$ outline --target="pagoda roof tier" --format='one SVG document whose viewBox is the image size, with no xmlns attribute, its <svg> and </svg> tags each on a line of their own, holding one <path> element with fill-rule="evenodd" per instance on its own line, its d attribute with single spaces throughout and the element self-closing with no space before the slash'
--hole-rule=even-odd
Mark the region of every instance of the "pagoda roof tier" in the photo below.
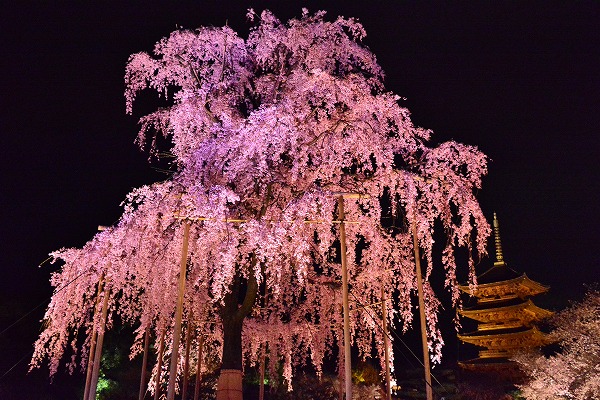
<svg viewBox="0 0 600 400">
<path fill-rule="evenodd" d="M 536 306 L 530 299 L 516 304 L 499 307 L 466 309 L 459 310 L 459 314 L 467 318 L 485 323 L 478 326 L 478 330 L 486 330 L 508 328 L 514 328 L 520 326 L 528 326 L 532 323 L 547 318 L 553 314 L 552 312 Z"/>
<path fill-rule="evenodd" d="M 488 358 L 484 359 L 480 358 L 477 358 L 464 361 L 459 361 L 458 364 L 460 367 L 466 370 L 478 372 L 501 372 L 505 373 L 508 371 L 518 370 L 516 363 L 505 358 Z"/>
<path fill-rule="evenodd" d="M 463 361 L 460 361 L 457 363 L 462 364 L 505 364 L 507 363 L 507 359 L 503 357 L 499 358 L 491 358 L 487 359 L 475 358 Z"/>
<path fill-rule="evenodd" d="M 478 303 L 485 303 L 503 301 L 518 298 L 524 299 L 539 294 L 547 292 L 550 288 L 528 278 L 526 274 L 523 274 L 518 277 L 506 280 L 494 282 L 478 284 L 473 290 L 467 285 L 461 285 L 460 288 L 462 291 L 478 298 Z"/>
<path fill-rule="evenodd" d="M 518 305 L 523 303 L 525 299 L 517 298 L 513 298 L 494 301 L 493 303 L 487 302 L 479 302 L 477 298 L 473 297 L 469 297 L 465 303 L 464 310 L 480 310 Z"/>
<path fill-rule="evenodd" d="M 479 330 L 474 331 L 465 333 L 462 335 L 467 336 L 487 336 L 500 334 L 517 333 L 523 333 L 533 328 L 529 327 L 519 326 L 520 327 L 508 328 L 504 328 L 493 331 L 483 332 Z"/>
<path fill-rule="evenodd" d="M 482 359 L 503 359 L 501 358 L 508 359 L 512 354 L 512 352 L 505 350 L 492 349 L 492 350 L 486 349 L 488 350 L 483 350 L 479 351 L 479 358 Z"/>
<path fill-rule="evenodd" d="M 482 334 L 479 332 L 457 336 L 461 341 L 489 349 L 509 351 L 531 347 L 538 347 L 550 343 L 546 335 L 534 327 L 528 330 L 505 333 Z"/>
</svg>

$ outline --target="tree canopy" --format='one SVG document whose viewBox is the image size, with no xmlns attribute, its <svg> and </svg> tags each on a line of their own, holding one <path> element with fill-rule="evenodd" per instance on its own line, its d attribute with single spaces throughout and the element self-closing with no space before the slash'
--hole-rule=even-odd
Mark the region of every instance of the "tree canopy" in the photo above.
<svg viewBox="0 0 600 400">
<path fill-rule="evenodd" d="M 600 292 L 597 287 L 589 290 L 581 302 L 575 302 L 568 308 L 558 313 L 552 318 L 551 322 L 554 328 L 550 335 L 559 345 L 561 349 L 553 355 L 547 356 L 541 354 L 529 353 L 519 355 L 515 358 L 522 370 L 528 375 L 528 381 L 520 387 L 525 398 L 534 400 L 559 399 L 590 399 L 600 397 Z"/>
<path fill-rule="evenodd" d="M 487 171 L 486 157 L 474 147 L 452 141 L 430 146 L 432 131 L 414 126 L 399 96 L 384 89 L 384 74 L 372 52 L 362 43 L 366 31 L 355 19 L 339 17 L 328 22 L 324 12 L 308 13 L 284 23 L 267 10 L 259 15 L 250 10 L 248 16 L 255 23 L 246 39 L 227 26 L 175 31 L 157 43 L 152 54 L 140 53 L 130 56 L 125 75 L 127 112 L 131 113 L 140 91 L 156 91 L 169 105 L 142 117 L 137 143 L 157 156 L 166 149 L 174 156 L 174 173 L 168 180 L 134 190 L 126 197 L 122 219 L 78 249 L 60 249 L 51 255 L 65 264 L 51 279 L 55 290 L 32 361 L 34 367 L 47 357 L 54 373 L 68 345 L 74 350 L 70 365 L 77 365 L 78 332 L 89 336 L 94 325 L 98 328 L 97 298 L 109 294 L 109 325 L 115 315 L 139 328 L 131 357 L 139 353 L 144 330 L 172 334 L 184 225 L 189 224 L 190 246 L 187 261 L 184 319 L 204 336 L 212 354 L 228 353 L 227 334 L 240 328 L 242 350 L 222 364 L 241 369 L 242 357 L 249 363 L 257 362 L 260 347 L 268 344 L 272 367 L 281 359 L 285 377 L 290 383 L 296 366 L 310 361 L 320 373 L 325 356 L 342 341 L 337 198 L 344 193 L 357 194 L 345 200 L 348 267 L 352 298 L 359 304 L 378 303 L 382 286 L 394 304 L 385 318 L 399 317 L 407 327 L 412 321 L 411 294 L 417 289 L 410 226 L 415 223 L 420 247 L 427 262 L 425 285 L 429 346 L 435 360 L 439 360 L 443 342 L 436 325 L 439 303 L 428 281 L 431 274 L 434 224 L 441 223 L 446 239 L 442 256 L 447 286 L 456 302 L 459 296 L 454 251 L 460 246 L 475 254 L 485 254 L 485 242 L 490 230 L 474 195 Z M 370 356 L 373 343 L 382 355 L 383 337 L 369 313 L 357 306 L 351 318 L 352 340 L 363 358 Z M 172 145 L 168 149 L 160 148 L 161 135 Z M 108 291 L 97 295 L 100 280 Z M 470 278 L 474 281 L 474 263 L 470 260 Z"/>
</svg>

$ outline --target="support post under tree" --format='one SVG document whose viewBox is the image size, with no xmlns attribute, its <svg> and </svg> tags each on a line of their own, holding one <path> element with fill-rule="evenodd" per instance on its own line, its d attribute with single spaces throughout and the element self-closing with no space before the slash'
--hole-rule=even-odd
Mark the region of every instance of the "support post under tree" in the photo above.
<svg viewBox="0 0 600 400">
<path fill-rule="evenodd" d="M 264 400 L 264 388 L 265 372 L 266 354 L 267 350 L 266 346 L 266 342 L 261 345 L 261 351 L 260 372 L 259 393 L 259 400 Z"/>
<path fill-rule="evenodd" d="M 167 400 L 174 400 L 175 394 L 175 388 L 177 372 L 181 331 L 183 308 L 183 302 L 185 286 L 188 247 L 190 223 L 187 221 L 184 222 L 184 233 L 181 258 L 180 272 L 178 288 L 178 298 L 175 319 L 175 324 L 173 332 L 173 341 L 170 364 L 170 370 L 167 395 Z"/>
<path fill-rule="evenodd" d="M 90 347 L 88 357 L 88 361 L 86 373 L 86 379 L 83 399 L 88 400 L 93 368 L 97 336 L 97 331 L 94 324 L 92 324 L 92 331 L 90 341 Z M 103 290 L 103 279 L 104 281 L 103 274 L 99 280 L 98 284 L 95 307 L 94 310 L 94 317 L 98 311 L 100 296 Z"/>
<path fill-rule="evenodd" d="M 265 378 L 265 373 L 267 349 L 267 344 L 266 342 L 261 345 L 260 375 L 259 390 L 259 400 L 264 400 Z M 267 290 L 268 286 L 265 285 L 263 300 L 263 309 L 266 309 L 267 305 Z"/>
<path fill-rule="evenodd" d="M 386 383 L 386 399 L 391 400 L 390 369 L 389 344 L 389 340 L 387 322 L 387 308 L 386 303 L 385 288 L 382 282 L 381 293 L 382 311 L 382 315 L 384 350 L 385 373 Z"/>
<path fill-rule="evenodd" d="M 145 396 L 146 388 L 146 375 L 147 371 L 148 353 L 149 348 L 150 330 L 147 326 L 145 330 L 144 340 L 143 359 L 141 372 L 140 385 L 138 400 L 143 400 Z"/>
<path fill-rule="evenodd" d="M 203 350 L 204 338 L 201 334 L 198 340 L 198 344 L 197 365 L 197 369 L 195 383 L 194 400 L 199 400 L 200 389 L 201 377 L 201 370 L 202 366 Z"/>
<path fill-rule="evenodd" d="M 164 350 L 164 346 L 166 331 L 166 327 L 163 327 L 160 338 L 158 354 L 158 359 L 157 370 L 155 378 L 155 387 L 154 400 L 158 400 L 160 395 L 160 390 L 161 378 L 163 362 Z"/>
<path fill-rule="evenodd" d="M 416 223 L 416 215 L 414 221 L 413 219 L 412 227 L 414 254 L 416 269 L 417 284 L 421 330 L 422 341 L 423 359 L 426 387 L 426 399 L 431 400 L 433 399 L 429 358 L 426 318 L 425 311 L 425 306 L 423 288 L 422 274 L 420 260 L 420 254 Z"/>
<path fill-rule="evenodd" d="M 343 305 L 344 327 L 344 360 L 345 376 L 344 380 L 345 384 L 345 394 L 346 400 L 352 400 L 351 360 L 350 334 L 349 315 L 348 290 L 347 256 L 345 224 L 344 199 L 343 195 L 338 196 L 338 218 L 340 226 L 340 246 L 342 269 L 342 287 Z"/>
<path fill-rule="evenodd" d="M 190 312 L 189 320 L 188 322 L 186 336 L 184 367 L 182 389 L 182 395 L 181 399 L 186 400 L 187 396 L 188 382 L 189 372 L 190 350 L 191 341 L 192 333 L 194 332 L 193 323 L 193 314 L 194 313 Z"/>
<path fill-rule="evenodd" d="M 95 350 L 93 368 L 91 378 L 89 391 L 87 400 L 95 400 L 97 387 L 99 376 L 100 363 L 102 354 L 102 349 L 105 331 L 108 308 L 109 289 L 105 285 L 103 293 L 104 298 L 103 299 L 101 315 L 100 324 L 97 334 L 96 346 Z"/>
<path fill-rule="evenodd" d="M 344 369 L 343 365 L 344 361 L 342 355 L 343 344 L 343 340 L 338 340 L 338 354 L 339 352 L 338 361 L 338 377 L 339 385 L 338 400 L 344 400 Z M 342 312 L 343 314 L 343 309 Z"/>
<path fill-rule="evenodd" d="M 86 375 L 86 379 L 83 399 L 86 400 L 88 399 L 89 395 L 91 381 L 94 362 L 95 351 L 96 345 L 97 332 L 95 328 L 93 328 L 91 337 L 90 342 L 90 348 L 88 357 L 88 361 Z"/>
</svg>

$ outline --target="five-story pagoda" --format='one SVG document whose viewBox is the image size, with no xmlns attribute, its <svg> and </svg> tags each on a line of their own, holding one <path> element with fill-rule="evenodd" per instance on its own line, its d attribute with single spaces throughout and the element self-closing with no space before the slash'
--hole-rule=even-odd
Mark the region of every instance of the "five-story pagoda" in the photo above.
<svg viewBox="0 0 600 400">
<path fill-rule="evenodd" d="M 458 335 L 459 339 L 463 342 L 475 345 L 481 349 L 477 358 L 458 363 L 464 368 L 478 371 L 508 367 L 512 363 L 508 360 L 515 352 L 529 348 L 539 347 L 549 342 L 545 334 L 537 329 L 538 322 L 552 315 L 552 312 L 538 307 L 532 302 L 531 297 L 547 292 L 550 288 L 528 278 L 525 273 L 519 273 L 511 268 L 505 263 L 502 250 L 498 221 L 495 212 L 493 223 L 495 239 L 496 260 L 491 268 L 477 277 L 478 286 L 473 290 L 467 285 L 459 287 L 462 291 L 473 296 L 476 300 L 474 306 L 459 310 L 460 315 L 477 322 L 477 331 Z"/>
</svg>

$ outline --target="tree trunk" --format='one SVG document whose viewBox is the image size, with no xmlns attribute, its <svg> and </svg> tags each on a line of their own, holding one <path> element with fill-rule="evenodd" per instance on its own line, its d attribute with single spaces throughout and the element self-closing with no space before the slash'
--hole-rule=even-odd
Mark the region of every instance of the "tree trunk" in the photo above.
<svg viewBox="0 0 600 400">
<path fill-rule="evenodd" d="M 245 317 L 250 314 L 256 300 L 258 289 L 258 285 L 253 274 L 250 274 L 246 287 L 246 291 L 241 306 L 238 301 L 242 284 L 240 279 L 235 279 L 231 287 L 231 291 L 224 297 L 224 305 L 220 312 L 223 326 L 223 351 L 221 372 L 217 385 L 217 400 L 242 400 L 242 330 Z M 253 268 L 255 261 L 254 259 L 251 265 Z"/>
<path fill-rule="evenodd" d="M 256 256 L 252 255 L 248 267 L 249 271 L 245 294 L 240 305 L 239 301 L 243 282 L 239 276 L 234 279 L 231 285 L 231 290 L 224 298 L 224 304 L 220 311 L 223 328 L 223 351 L 221 371 L 217 384 L 217 400 L 243 400 L 242 383 L 242 331 L 244 320 L 252 311 L 258 294 L 258 284 L 254 272 L 257 262 Z M 264 217 L 269 202 L 272 196 L 272 184 L 268 184 L 263 204 L 257 218 Z M 263 274 L 264 274 L 264 266 L 260 266 Z"/>
<path fill-rule="evenodd" d="M 217 400 L 243 400 L 242 389 L 242 334 L 243 318 L 238 319 L 234 317 L 223 321 L 223 353 L 221 374 L 218 380 L 217 389 Z"/>
<path fill-rule="evenodd" d="M 243 319 L 232 318 L 229 320 L 223 320 L 223 348 L 222 369 L 242 369 L 242 339 L 241 337 L 242 333 Z"/>
</svg>

